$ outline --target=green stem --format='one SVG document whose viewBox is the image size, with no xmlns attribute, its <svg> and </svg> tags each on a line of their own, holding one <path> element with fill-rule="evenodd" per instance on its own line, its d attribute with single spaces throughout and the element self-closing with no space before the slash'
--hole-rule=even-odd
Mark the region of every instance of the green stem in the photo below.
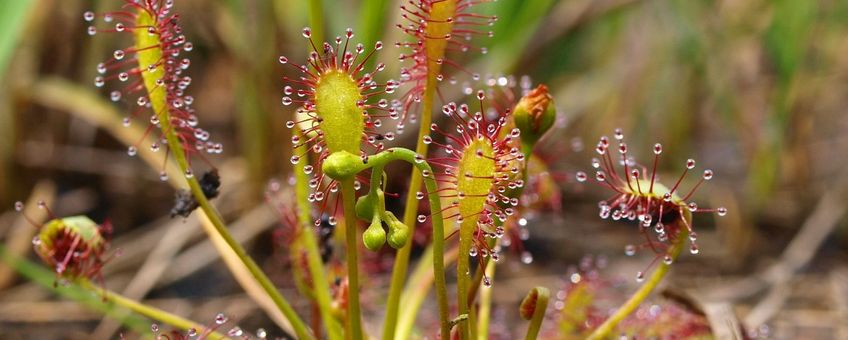
<svg viewBox="0 0 848 340">
<path fill-rule="evenodd" d="M 653 273 L 649 279 L 629 298 L 627 302 L 623 305 L 599 327 L 592 333 L 588 339 L 593 339 L 595 340 L 608 338 L 613 330 L 620 322 L 634 311 L 650 294 L 662 280 L 670 269 L 670 265 L 663 262 L 659 266 Z M 676 261 L 688 237 L 688 232 L 684 230 L 678 237 L 677 241 L 672 247 L 669 253 L 673 261 Z"/>
<path fill-rule="evenodd" d="M 200 335 L 206 327 L 206 326 L 159 309 L 136 301 L 110 291 L 101 290 L 86 279 L 80 279 L 75 282 L 80 286 L 90 291 L 95 292 L 99 291 L 103 294 L 104 300 L 109 301 L 126 308 L 132 311 L 150 318 L 159 322 L 173 326 L 185 331 L 192 329 L 196 330 Z M 209 339 L 224 339 L 224 336 L 216 332 L 213 332 L 209 334 Z"/>
<path fill-rule="evenodd" d="M 323 35 L 324 27 L 323 4 L 323 0 L 309 0 L 309 19 L 310 27 L 312 31 L 312 40 L 319 42 L 323 42 L 324 40 Z"/>
<path fill-rule="evenodd" d="M 308 199 L 309 190 L 308 183 L 308 176 L 304 170 L 308 160 L 308 149 L 305 145 L 294 150 L 294 152 L 304 151 L 301 161 L 294 165 L 294 173 L 296 180 L 295 189 L 297 210 L 301 233 L 300 237 L 307 252 L 307 265 L 313 284 L 313 290 L 324 325 L 330 340 L 337 340 L 342 338 L 341 330 L 332 314 L 331 299 L 329 289 L 329 283 L 324 270 L 317 241 L 311 227 L 312 222 L 311 205 Z M 300 130 L 294 129 L 295 133 L 300 134 Z"/>
<path fill-rule="evenodd" d="M 362 332 L 359 296 L 358 258 L 358 223 L 355 211 L 355 201 L 356 203 L 354 184 L 354 179 L 350 178 L 341 181 L 342 196 L 343 202 L 345 221 L 346 254 L 346 258 L 348 273 L 348 306 L 346 323 L 347 327 L 348 338 L 356 340 L 362 339 Z"/>
<path fill-rule="evenodd" d="M 384 326 L 383 339 L 393 339 L 397 323 L 400 298 L 408 270 L 409 260 L 412 248 L 412 237 L 406 245 L 397 251 L 393 267 L 387 302 Z M 410 228 L 410 235 L 413 235 L 417 222 L 418 206 L 417 191 L 421 188 L 422 180 L 420 169 L 413 169 L 411 177 L 404 210 L 403 223 Z M 421 155 L 426 155 L 428 151 L 428 145 L 423 142 L 423 137 L 429 133 L 433 103 L 433 94 L 436 85 L 430 86 L 428 81 L 428 86 L 425 92 L 419 119 L 420 121 L 415 152 Z M 448 321 L 446 317 L 440 320 L 443 324 Z M 434 192 L 431 188 L 427 192 Z"/>
<path fill-rule="evenodd" d="M 471 246 L 471 238 L 460 238 L 459 253 L 457 261 L 457 294 L 458 312 L 460 316 L 464 314 L 469 315 L 469 288 L 471 280 L 469 250 Z M 461 321 L 458 325 L 459 335 L 460 339 L 469 339 L 469 320 Z"/>
<path fill-rule="evenodd" d="M 404 339 L 409 338 L 418 312 L 424 300 L 427 296 L 434 279 L 432 268 L 433 251 L 433 247 L 427 247 L 421 256 L 421 260 L 419 261 L 408 282 L 401 299 L 401 304 L 406 307 L 401 311 L 399 316 L 395 334 L 396 338 Z M 443 260 L 446 265 L 452 263 L 457 259 L 458 249 L 459 248 L 455 247 L 445 252 Z"/>
<path fill-rule="evenodd" d="M 534 340 L 536 339 L 541 328 L 542 322 L 544 321 L 545 313 L 550 297 L 550 292 L 547 288 L 541 287 L 535 287 L 534 289 L 537 296 L 532 317 L 524 340 Z"/>
<path fill-rule="evenodd" d="M 360 38 L 360 42 L 367 46 L 372 45 L 379 40 L 381 33 L 385 31 L 384 27 L 386 23 L 386 16 L 391 13 L 388 9 L 389 0 L 364 0 L 361 4 L 359 14 L 359 22 L 358 31 Z M 368 60 L 367 65 L 364 69 L 370 69 L 376 61 L 376 57 Z"/>
<path fill-rule="evenodd" d="M 493 293 L 493 289 L 483 289 L 480 293 L 480 304 L 477 316 L 477 339 L 483 340 L 488 339 L 491 310 L 491 302 Z M 495 274 L 496 267 L 494 261 L 489 261 L 485 267 L 485 273 L 488 277 L 493 278 Z"/>
</svg>

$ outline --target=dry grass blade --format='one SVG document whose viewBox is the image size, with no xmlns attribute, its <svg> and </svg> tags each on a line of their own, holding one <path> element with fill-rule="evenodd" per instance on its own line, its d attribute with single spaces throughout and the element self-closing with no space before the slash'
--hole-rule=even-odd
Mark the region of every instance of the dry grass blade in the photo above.
<svg viewBox="0 0 848 340">
<path fill-rule="evenodd" d="M 48 216 L 44 210 L 38 208 L 37 202 L 42 200 L 50 206 L 56 198 L 56 189 L 55 184 L 49 181 L 41 181 L 33 189 L 32 193 L 25 204 L 25 208 L 21 215 L 18 216 L 10 228 L 6 232 L 3 238 L 9 253 L 23 258 L 32 248 L 32 239 L 38 231 L 36 227 L 31 225 L 23 215 L 29 216 L 34 222 L 39 223 L 47 220 Z M 0 265 L 0 290 L 2 290 L 12 283 L 15 277 L 14 270 L 4 265 Z"/>
</svg>

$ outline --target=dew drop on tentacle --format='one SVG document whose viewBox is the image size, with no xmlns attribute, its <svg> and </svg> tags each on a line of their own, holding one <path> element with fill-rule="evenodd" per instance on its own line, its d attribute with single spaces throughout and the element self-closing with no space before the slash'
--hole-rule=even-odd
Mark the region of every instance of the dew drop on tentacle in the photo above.
<svg viewBox="0 0 848 340">
<path fill-rule="evenodd" d="M 218 313 L 215 318 L 215 322 L 217 325 L 221 325 L 227 322 L 228 320 L 226 316 L 222 313 Z"/>
<path fill-rule="evenodd" d="M 534 259 L 533 258 L 532 254 L 528 251 L 523 251 L 521 255 L 521 262 L 525 264 L 529 264 L 533 262 Z"/>
</svg>

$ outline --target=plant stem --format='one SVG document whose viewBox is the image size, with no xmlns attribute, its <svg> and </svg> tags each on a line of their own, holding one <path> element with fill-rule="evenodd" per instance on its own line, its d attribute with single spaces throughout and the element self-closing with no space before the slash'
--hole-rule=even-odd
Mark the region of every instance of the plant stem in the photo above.
<svg viewBox="0 0 848 340">
<path fill-rule="evenodd" d="M 405 245 L 397 251 L 393 267 L 387 302 L 384 326 L 383 339 L 394 339 L 400 299 L 408 269 L 409 258 L 412 250 L 412 237 Z M 404 210 L 403 223 L 410 228 L 410 234 L 413 235 L 417 222 L 418 206 L 417 191 L 421 188 L 422 180 L 420 169 L 413 169 L 410 180 Z M 428 151 L 428 145 L 423 142 L 423 136 L 428 135 L 431 122 L 431 115 L 433 103 L 433 93 L 436 85 L 432 85 L 433 90 L 425 90 L 419 121 L 420 121 L 415 153 L 425 156 Z M 433 190 L 428 188 L 428 192 L 436 192 Z"/>
<path fill-rule="evenodd" d="M 346 258 L 348 273 L 348 293 L 347 328 L 348 338 L 355 340 L 362 340 L 362 332 L 359 296 L 358 261 L 357 259 L 358 249 L 358 223 L 355 211 L 355 198 L 354 179 L 342 179 L 341 184 L 345 221 Z"/>
<path fill-rule="evenodd" d="M 629 298 L 627 302 L 623 305 L 588 337 L 595 340 L 608 338 L 616 325 L 629 315 L 640 305 L 662 280 L 670 269 L 670 265 L 662 262 L 647 281 Z M 672 247 L 669 254 L 675 262 L 688 238 L 688 233 L 683 229 L 674 245 Z"/>
<path fill-rule="evenodd" d="M 469 313 L 469 287 L 471 279 L 470 274 L 470 262 L 468 249 L 471 247 L 471 240 L 468 238 L 460 238 L 459 253 L 457 261 L 457 293 L 458 313 L 461 315 Z M 458 325 L 459 335 L 460 339 L 469 339 L 469 333 L 468 320 L 459 323 Z"/>
<path fill-rule="evenodd" d="M 200 334 L 207 327 L 190 320 L 181 317 L 125 297 L 117 293 L 110 291 L 103 290 L 98 293 L 102 293 L 104 300 L 109 301 L 152 319 L 178 328 L 185 331 L 192 329 L 196 330 Z M 76 281 L 79 286 L 93 292 L 98 292 L 99 288 L 93 285 L 86 279 L 80 279 Z M 224 339 L 224 336 L 216 332 L 212 332 L 208 335 L 210 339 Z"/>
<path fill-rule="evenodd" d="M 488 339 L 491 310 L 491 302 L 493 291 L 493 289 L 483 289 L 480 293 L 480 304 L 477 316 L 477 339 L 483 340 Z M 494 261 L 489 261 L 485 267 L 485 275 L 491 278 L 495 275 L 495 271 L 496 267 Z"/>
<path fill-rule="evenodd" d="M 359 14 L 358 32 L 360 37 L 360 42 L 366 45 L 373 45 L 376 41 L 380 40 L 381 33 L 385 31 L 384 27 L 386 23 L 386 16 L 391 13 L 388 9 L 389 0 L 365 0 L 361 2 Z M 376 59 L 369 59 L 364 69 L 370 69 L 376 61 Z"/>
<path fill-rule="evenodd" d="M 312 38 L 316 41 L 320 42 L 324 41 L 323 35 L 324 27 L 323 4 L 323 0 L 309 0 L 309 22 L 311 27 L 312 33 Z"/>
<path fill-rule="evenodd" d="M 341 330 L 332 314 L 329 284 L 324 270 L 318 245 L 312 227 L 311 205 L 308 199 L 309 190 L 308 183 L 308 177 L 304 169 L 309 160 L 306 145 L 294 149 L 294 153 L 304 151 L 301 161 L 294 165 L 294 175 L 296 179 L 295 190 L 298 219 L 301 231 L 300 237 L 307 252 L 307 265 L 313 284 L 313 290 L 321 317 L 330 340 L 337 340 L 342 338 Z M 300 130 L 293 129 L 297 134 L 301 134 Z"/>
<path fill-rule="evenodd" d="M 534 287 L 537 296 L 533 314 L 524 340 L 534 340 L 536 339 L 541 328 L 542 322 L 544 321 L 545 313 L 550 297 L 550 292 L 547 288 L 541 287 Z"/>
<path fill-rule="evenodd" d="M 418 312 L 423 301 L 427 297 L 434 278 L 432 269 L 433 247 L 427 247 L 421 256 L 421 259 L 412 273 L 403 294 L 401 298 L 401 304 L 406 307 L 399 314 L 395 335 L 396 338 L 404 339 L 409 338 Z M 453 263 L 457 259 L 458 247 L 453 247 L 444 254 L 443 261 L 447 264 Z"/>
<path fill-rule="evenodd" d="M 430 206 L 432 230 L 433 234 L 432 238 L 433 256 L 433 270 L 436 287 L 436 297 L 439 308 L 440 330 L 441 339 L 450 339 L 449 315 L 445 274 L 444 257 L 444 221 L 441 212 L 441 204 L 439 195 L 427 194 Z M 420 172 L 427 171 L 431 174 L 423 178 L 427 192 L 433 193 L 437 192 L 438 188 L 437 184 L 433 177 L 432 168 L 425 162 L 416 162 L 415 155 L 420 153 L 413 153 L 409 150 L 403 149 L 390 149 L 391 153 L 400 156 L 403 160 L 412 164 L 417 167 Z M 422 113 L 421 122 L 423 126 L 429 126 L 429 124 L 424 124 L 424 114 Z M 411 237 L 410 240 L 404 248 L 411 247 Z M 415 208 L 413 214 L 417 209 L 417 199 L 415 199 Z M 406 209 L 411 209 L 411 205 L 407 205 Z M 406 271 L 406 267 L 404 266 L 404 275 Z"/>
</svg>

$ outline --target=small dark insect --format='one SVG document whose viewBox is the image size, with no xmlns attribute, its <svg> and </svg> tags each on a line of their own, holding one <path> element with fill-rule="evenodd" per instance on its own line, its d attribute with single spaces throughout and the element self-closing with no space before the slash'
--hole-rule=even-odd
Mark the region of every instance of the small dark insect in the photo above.
<svg viewBox="0 0 848 340">
<path fill-rule="evenodd" d="M 217 170 L 213 170 L 207 171 L 199 181 L 202 191 L 208 199 L 212 199 L 218 196 L 221 183 Z"/>
<path fill-rule="evenodd" d="M 326 215 L 321 218 L 322 223 L 320 225 L 318 232 L 320 252 L 321 258 L 323 263 L 327 263 L 332 255 L 333 253 L 333 245 L 331 241 L 333 232 L 335 227 L 329 223 L 329 219 L 327 215 Z"/>
<path fill-rule="evenodd" d="M 199 206 L 199 204 L 189 190 L 185 189 L 181 189 L 175 192 L 175 202 L 173 207 L 171 210 L 171 218 L 178 216 L 187 217 Z M 204 173 L 199 182 L 202 192 L 208 199 L 212 199 L 218 196 L 221 182 L 217 170 L 211 170 Z"/>
</svg>

